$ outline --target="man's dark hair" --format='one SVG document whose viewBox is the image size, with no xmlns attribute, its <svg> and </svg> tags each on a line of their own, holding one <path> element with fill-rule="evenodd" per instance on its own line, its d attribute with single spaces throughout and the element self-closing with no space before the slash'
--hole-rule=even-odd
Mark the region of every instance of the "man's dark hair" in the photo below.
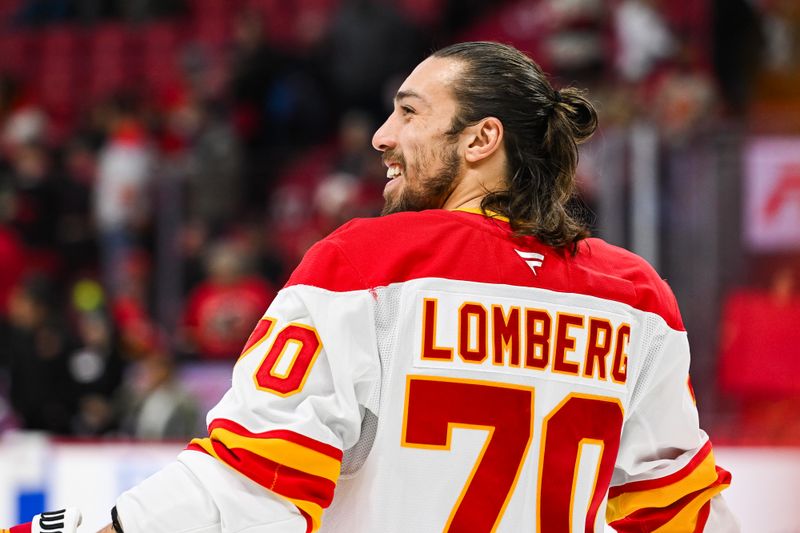
<svg viewBox="0 0 800 533">
<path fill-rule="evenodd" d="M 568 203 L 574 194 L 578 151 L 577 145 L 590 137 L 597 127 L 597 115 L 591 103 L 576 88 L 554 89 L 539 66 L 516 48 L 493 42 L 466 42 L 452 45 L 432 53 L 433 57 L 454 59 L 462 62 L 464 66 L 459 78 L 452 87 L 458 106 L 449 134 L 456 135 L 466 127 L 490 116 L 501 120 L 504 130 L 504 144 L 508 159 L 507 189 L 489 193 L 481 202 L 483 212 L 493 212 L 508 218 L 515 234 L 519 236 L 535 236 L 544 243 L 557 248 L 567 248 L 574 253 L 580 240 L 588 236 L 588 229 L 570 213 Z"/>
</svg>

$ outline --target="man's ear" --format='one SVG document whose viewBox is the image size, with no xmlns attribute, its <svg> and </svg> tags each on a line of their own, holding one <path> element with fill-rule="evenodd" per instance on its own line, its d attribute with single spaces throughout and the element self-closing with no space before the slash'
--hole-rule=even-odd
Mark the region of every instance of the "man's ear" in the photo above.
<svg viewBox="0 0 800 533">
<path fill-rule="evenodd" d="M 502 146 L 503 140 L 503 126 L 499 119 L 492 117 L 487 117 L 475 124 L 466 128 L 467 138 L 467 145 L 465 151 L 465 158 L 470 163 L 475 163 L 485 159 L 493 154 Z"/>
</svg>

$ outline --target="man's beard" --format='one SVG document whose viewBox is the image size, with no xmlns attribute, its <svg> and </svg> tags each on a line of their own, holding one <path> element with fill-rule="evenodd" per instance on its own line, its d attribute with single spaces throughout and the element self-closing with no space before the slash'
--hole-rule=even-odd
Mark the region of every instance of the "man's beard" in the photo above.
<svg viewBox="0 0 800 533">
<path fill-rule="evenodd" d="M 424 176 L 421 171 L 429 165 L 430 158 L 417 157 L 418 164 L 412 170 L 415 177 L 413 185 L 406 174 L 403 179 L 407 180 L 400 189 L 385 197 L 385 204 L 381 212 L 381 216 L 401 212 L 441 208 L 447 198 L 455 188 L 460 170 L 460 160 L 456 144 L 447 144 L 442 155 L 442 167 L 434 176 Z M 402 164 L 404 173 L 408 171 L 401 153 L 387 153 L 384 157 Z"/>
</svg>

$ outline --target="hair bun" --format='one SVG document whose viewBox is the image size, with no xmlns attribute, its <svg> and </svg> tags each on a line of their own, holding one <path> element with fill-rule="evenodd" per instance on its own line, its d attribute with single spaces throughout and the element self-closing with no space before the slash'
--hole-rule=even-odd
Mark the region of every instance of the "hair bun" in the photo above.
<svg viewBox="0 0 800 533">
<path fill-rule="evenodd" d="M 555 97 L 557 104 L 561 109 L 569 123 L 570 128 L 577 143 L 583 142 L 591 136 L 597 128 L 598 122 L 597 114 L 593 106 L 584 95 L 584 92 L 576 88 L 570 87 L 555 92 Z"/>
</svg>

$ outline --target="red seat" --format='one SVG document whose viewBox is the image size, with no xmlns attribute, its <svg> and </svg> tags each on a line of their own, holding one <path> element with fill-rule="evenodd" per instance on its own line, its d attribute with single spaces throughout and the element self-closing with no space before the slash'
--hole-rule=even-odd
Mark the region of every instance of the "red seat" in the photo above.
<svg viewBox="0 0 800 533">
<path fill-rule="evenodd" d="M 24 76 L 34 70 L 36 61 L 38 57 L 39 40 L 33 32 L 27 30 L 10 32 L 0 34 L 0 69 Z"/>
<path fill-rule="evenodd" d="M 194 25 L 191 35 L 192 39 L 208 46 L 213 49 L 224 47 L 230 42 L 232 33 L 231 28 L 231 24 L 229 19 L 210 19 L 199 21 Z"/>
<path fill-rule="evenodd" d="M 44 29 L 38 37 L 41 47 L 41 52 L 43 56 L 71 55 L 78 52 L 81 47 L 83 39 L 83 35 L 74 26 L 53 26 Z"/>
<path fill-rule="evenodd" d="M 114 23 L 106 23 L 92 29 L 87 38 L 88 49 L 86 67 L 87 88 L 92 97 L 104 96 L 123 87 L 127 83 L 136 83 L 136 69 L 132 66 L 135 62 L 136 46 L 132 30 L 122 24 Z"/>
<path fill-rule="evenodd" d="M 227 18 L 233 13 L 240 8 L 241 2 L 234 0 L 191 0 L 190 4 L 190 8 L 195 19 L 198 20 L 205 18 Z"/>
<path fill-rule="evenodd" d="M 185 31 L 183 26 L 170 21 L 165 22 L 157 22 L 148 24 L 142 27 L 136 38 L 136 44 L 145 50 L 158 51 L 169 51 L 178 47 L 181 42 L 185 40 Z"/>
<path fill-rule="evenodd" d="M 82 37 L 76 29 L 72 27 L 65 26 L 49 28 L 42 32 L 40 40 L 40 59 L 37 71 L 37 77 L 40 83 L 47 83 L 49 79 L 54 78 L 65 80 L 70 80 L 81 77 L 85 54 Z"/>
<path fill-rule="evenodd" d="M 94 27 L 88 34 L 89 53 L 93 55 L 111 53 L 124 50 L 130 45 L 132 38 L 131 30 L 123 24 L 115 23 L 106 23 Z"/>
</svg>

